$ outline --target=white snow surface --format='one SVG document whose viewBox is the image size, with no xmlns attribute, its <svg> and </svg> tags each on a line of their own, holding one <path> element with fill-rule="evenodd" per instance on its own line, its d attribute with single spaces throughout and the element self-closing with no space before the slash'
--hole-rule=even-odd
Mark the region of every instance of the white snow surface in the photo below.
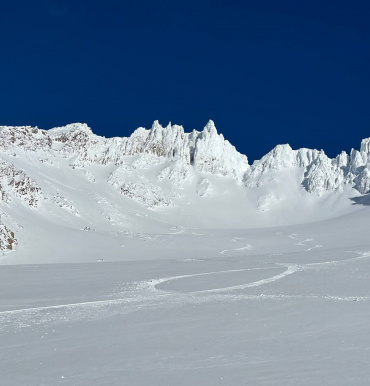
<svg viewBox="0 0 370 386">
<path fill-rule="evenodd" d="M 368 233 L 370 222 L 370 170 L 369 165 L 370 139 L 364 139 L 359 150 L 330 159 L 323 151 L 304 149 L 294 150 L 288 145 L 279 145 L 253 165 L 217 132 L 211 120 L 201 132 L 186 133 L 178 124 L 162 127 L 156 120 L 150 130 L 139 128 L 128 138 L 104 138 L 96 136 L 87 125 L 78 123 L 46 131 L 31 127 L 0 127 L 0 384 L 9 385 L 280 385 L 367 385 L 369 377 L 370 343 L 370 240 Z"/>
</svg>

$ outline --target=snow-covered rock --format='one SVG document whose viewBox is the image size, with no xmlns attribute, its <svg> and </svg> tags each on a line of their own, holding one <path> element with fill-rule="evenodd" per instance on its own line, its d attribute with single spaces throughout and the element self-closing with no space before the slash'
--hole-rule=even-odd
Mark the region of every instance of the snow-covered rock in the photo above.
<svg viewBox="0 0 370 386">
<path fill-rule="evenodd" d="M 182 126 L 169 124 L 164 127 L 156 120 L 150 129 L 138 128 L 128 137 L 107 138 L 96 135 L 86 124 L 76 123 L 47 130 L 29 126 L 0 126 L 0 206 L 11 217 L 23 208 L 45 209 L 44 213 L 52 212 L 54 221 L 62 221 L 64 226 L 71 223 L 77 229 L 100 220 L 112 227 L 128 229 L 139 217 L 146 221 L 153 215 L 161 224 L 167 222 L 176 223 L 177 218 L 166 219 L 166 213 L 178 212 L 182 221 L 203 221 L 202 217 L 240 216 L 240 225 L 254 209 L 258 216 L 267 218 L 276 214 L 294 202 L 295 208 L 299 208 L 299 202 L 310 194 L 309 202 L 337 193 L 350 191 L 354 195 L 370 193 L 370 138 L 364 138 L 359 150 L 352 149 L 350 154 L 343 152 L 331 160 L 322 150 L 300 149 L 294 150 L 287 144 L 277 146 L 262 158 L 249 165 L 247 157 L 236 150 L 217 130 L 213 121 L 209 121 L 202 131 L 185 132 Z M 7 239 L 15 240 L 6 226 L 1 224 L 1 248 L 8 248 Z M 71 216 L 65 215 L 59 208 L 69 212 Z M 162 208 L 155 213 L 151 210 Z M 14 224 L 23 222 L 17 219 Z"/>
<path fill-rule="evenodd" d="M 293 150 L 288 144 L 277 146 L 260 160 L 254 162 L 250 169 L 245 173 L 244 178 L 245 185 L 248 187 L 256 187 L 261 186 L 262 182 L 268 180 L 262 177 L 265 175 L 280 171 L 286 169 L 300 168 L 304 170 L 308 165 L 312 164 L 319 154 L 318 150 L 312 150 L 303 148 L 298 150 Z"/>
<path fill-rule="evenodd" d="M 76 123 L 43 131 L 36 127 L 26 126 L 13 127 L 7 126 L 0 126 L 0 151 L 7 155 L 19 157 L 24 153 L 28 154 L 37 153 L 38 162 L 57 168 L 55 160 L 60 157 L 67 158 L 71 168 L 84 168 L 88 165 L 127 165 L 126 157 L 134 157 L 129 166 L 134 169 L 149 169 L 156 165 L 164 164 L 169 161 L 174 161 L 171 166 L 166 166 L 158 173 L 158 180 L 171 180 L 175 187 L 191 182 L 191 170 L 203 173 L 227 176 L 238 182 L 243 181 L 246 187 L 259 187 L 269 180 L 266 176 L 283 170 L 299 168 L 301 172 L 301 184 L 308 192 L 320 196 L 326 192 L 341 189 L 346 185 L 352 186 L 361 193 L 370 193 L 370 137 L 363 140 L 359 151 L 353 149 L 349 155 L 343 152 L 334 159 L 329 159 L 322 151 L 306 149 L 293 150 L 289 145 L 279 145 L 261 159 L 257 161 L 250 167 L 246 156 L 241 154 L 217 131 L 213 121 L 209 121 L 203 130 L 186 133 L 182 126 L 169 124 L 165 127 L 156 120 L 149 130 L 140 127 L 129 137 L 106 138 L 95 135 L 86 124 Z M 25 196 L 19 182 L 14 180 L 13 186 L 20 196 Z M 92 183 L 95 179 L 90 172 L 85 171 L 85 175 Z M 4 200 L 7 193 L 3 191 Z M 24 180 L 25 184 L 31 183 Z"/>
<path fill-rule="evenodd" d="M 17 241 L 15 238 L 14 232 L 13 232 L 7 228 L 4 224 L 0 222 L 0 251 L 9 251 L 14 250 L 15 246 L 17 245 Z"/>
<path fill-rule="evenodd" d="M 120 185 L 115 185 L 118 189 L 121 194 L 126 197 L 138 202 L 143 205 L 148 209 L 152 209 L 169 206 L 173 205 L 172 201 L 164 194 L 160 188 L 150 183 L 127 181 Z"/>
<path fill-rule="evenodd" d="M 361 150 L 359 151 L 352 149 L 350 155 L 344 152 L 340 153 L 336 158 L 331 159 L 325 155 L 324 151 L 305 149 L 294 150 L 288 145 L 278 145 L 260 160 L 254 162 L 244 175 L 243 180 L 246 187 L 253 188 L 259 187 L 272 179 L 274 174 L 282 170 L 299 169 L 302 186 L 310 193 L 320 196 L 327 192 L 343 189 L 344 186 L 351 185 L 361 193 L 370 193 L 369 150 L 370 139 L 364 139 L 361 144 Z M 270 179 L 265 176 L 271 176 Z"/>
<path fill-rule="evenodd" d="M 58 192 L 54 195 L 50 197 L 51 201 L 52 202 L 61 208 L 65 210 L 75 216 L 79 216 L 79 212 L 73 204 L 69 199 L 63 196 Z"/>
<path fill-rule="evenodd" d="M 94 135 L 89 127 L 84 124 L 73 124 L 49 130 L 49 138 L 53 145 L 52 148 L 66 158 L 71 158 L 71 167 L 83 167 L 87 164 L 95 163 L 104 165 L 109 163 L 122 164 L 125 156 L 142 155 L 135 163 L 141 162 L 139 167 L 145 167 L 146 162 L 149 165 L 171 159 L 175 160 L 179 159 L 194 166 L 196 170 L 203 172 L 224 175 L 236 179 L 241 179 L 244 173 L 249 167 L 247 157 L 237 152 L 234 146 L 225 140 L 223 136 L 218 134 L 213 121 L 209 121 L 202 132 L 185 133 L 182 126 L 169 124 L 164 128 L 156 120 L 149 131 L 140 127 L 128 138 L 104 138 Z"/>
<path fill-rule="evenodd" d="M 325 152 L 320 152 L 317 158 L 310 164 L 306 168 L 302 184 L 308 192 L 313 193 L 319 196 L 326 192 L 335 190 L 340 188 L 343 184 L 345 180 L 344 176 L 343 169 L 338 166 L 336 162 L 328 158 L 324 153 Z"/>
<path fill-rule="evenodd" d="M 18 155 L 20 151 L 31 152 L 37 152 L 48 151 L 51 149 L 52 141 L 47 131 L 38 129 L 37 127 L 25 126 L 0 126 L 0 151 L 14 156 Z"/>
<path fill-rule="evenodd" d="M 198 195 L 202 197 L 206 197 L 210 195 L 212 191 L 212 187 L 211 184 L 207 178 L 203 178 L 198 184 L 197 187 L 197 191 Z"/>
<path fill-rule="evenodd" d="M 191 183 L 194 178 L 194 173 L 191 167 L 179 159 L 178 161 L 171 163 L 171 165 L 161 170 L 157 177 L 158 181 L 168 181 L 175 187 L 181 189 L 186 185 Z"/>
<path fill-rule="evenodd" d="M 192 145 L 190 149 L 190 156 L 191 162 L 198 171 L 215 174 L 219 174 L 233 178 L 237 180 L 241 180 L 244 174 L 249 168 L 248 160 L 246 156 L 241 154 L 236 151 L 235 147 L 230 144 L 223 136 L 218 134 L 214 122 L 210 120 L 202 132 L 193 132 L 190 137 L 190 141 Z"/>
<path fill-rule="evenodd" d="M 23 171 L 18 169 L 12 164 L 0 159 L 0 202 L 11 203 L 15 197 L 20 199 L 23 204 L 36 209 L 44 199 L 41 189 L 38 184 Z"/>
</svg>

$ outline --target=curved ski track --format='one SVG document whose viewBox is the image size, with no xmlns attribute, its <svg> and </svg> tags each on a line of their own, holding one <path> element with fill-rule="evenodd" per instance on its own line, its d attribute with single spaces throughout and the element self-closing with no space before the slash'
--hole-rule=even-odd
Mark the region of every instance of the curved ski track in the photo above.
<svg viewBox="0 0 370 386">
<path fill-rule="evenodd" d="M 129 283 L 128 289 L 121 293 L 111 294 L 118 297 L 112 299 L 63 304 L 19 309 L 0 312 L 0 331 L 25 328 L 50 323 L 58 323 L 105 318 L 111 315 L 125 314 L 137 311 L 143 308 L 145 309 L 187 304 L 191 303 L 196 304 L 219 301 L 225 302 L 232 302 L 244 300 L 262 300 L 269 299 L 273 300 L 296 299 L 320 299 L 332 301 L 369 301 L 370 297 L 354 296 L 305 295 L 266 294 L 254 295 L 234 291 L 257 287 L 275 282 L 295 273 L 312 269 L 322 269 L 328 266 L 342 264 L 363 258 L 370 257 L 370 252 L 362 253 L 354 252 L 361 255 L 360 256 L 342 260 L 303 264 L 299 265 L 280 263 L 274 263 L 275 267 L 261 267 L 208 272 L 166 277 L 152 280 Z M 285 268 L 284 272 L 255 281 L 239 285 L 196 291 L 185 293 L 160 289 L 160 285 L 164 283 L 193 277 L 255 270 L 278 269 Z"/>
</svg>

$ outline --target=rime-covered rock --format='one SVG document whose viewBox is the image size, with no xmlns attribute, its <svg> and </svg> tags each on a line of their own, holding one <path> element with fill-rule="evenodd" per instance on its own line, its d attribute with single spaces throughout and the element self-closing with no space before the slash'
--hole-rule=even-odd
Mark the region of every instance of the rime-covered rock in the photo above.
<svg viewBox="0 0 370 386">
<path fill-rule="evenodd" d="M 260 160 L 254 162 L 244 176 L 244 182 L 247 187 L 257 187 L 262 185 L 262 184 L 269 179 L 264 178 L 265 175 L 280 171 L 286 169 L 300 168 L 303 170 L 305 169 L 316 160 L 320 152 L 316 150 L 307 149 L 303 148 L 298 150 L 294 150 L 287 144 L 277 146 Z"/>
<path fill-rule="evenodd" d="M 369 159 L 370 149 L 370 139 L 363 139 L 360 151 L 352 149 L 350 156 L 345 152 L 340 153 L 336 158 L 331 159 L 325 155 L 324 151 L 305 149 L 294 150 L 288 145 L 278 145 L 260 160 L 254 162 L 244 175 L 244 183 L 246 187 L 253 188 L 259 187 L 272 179 L 273 174 L 282 170 L 299 169 L 301 177 L 301 185 L 310 193 L 320 196 L 327 192 L 343 189 L 342 188 L 347 185 L 351 185 L 361 193 L 366 193 L 370 192 L 370 164 Z"/>
<path fill-rule="evenodd" d="M 202 132 L 198 133 L 196 132 L 192 134 L 192 138 L 193 145 L 190 153 L 190 157 L 195 168 L 199 171 L 208 173 L 219 174 L 233 178 L 237 180 L 241 180 L 244 174 L 249 168 L 248 160 L 246 156 L 239 153 L 228 141 L 224 139 L 223 135 L 218 134 L 214 122 L 210 120 Z"/>
<path fill-rule="evenodd" d="M 344 176 L 343 169 L 339 167 L 335 161 L 328 158 L 322 150 L 315 160 L 306 167 L 302 184 L 308 192 L 313 193 L 319 196 L 326 192 L 335 190 L 341 187 L 345 180 Z"/>
<path fill-rule="evenodd" d="M 12 156 L 21 156 L 22 152 L 29 155 L 35 154 L 36 158 L 33 162 L 39 162 L 53 168 L 58 158 L 67 159 L 71 168 L 82 168 L 85 175 L 91 182 L 95 182 L 95 177 L 86 168 L 90 165 L 115 165 L 122 173 L 122 168 L 133 173 L 157 167 L 157 182 L 169 181 L 175 190 L 192 183 L 194 172 L 226 176 L 233 179 L 238 183 L 243 182 L 248 189 L 258 187 L 274 179 L 274 173 L 284 170 L 300 170 L 301 185 L 309 192 L 320 196 L 326 192 L 341 189 L 346 185 L 352 186 L 361 193 L 370 193 L 370 137 L 363 140 L 359 151 L 353 149 L 349 155 L 343 152 L 333 159 L 329 159 L 323 151 L 307 149 L 294 150 L 288 145 L 279 145 L 259 160 L 249 166 L 247 157 L 239 153 L 222 135 L 218 134 L 214 122 L 210 120 L 202 131 L 185 132 L 183 126 L 168 124 L 165 128 L 156 120 L 150 129 L 140 127 L 128 137 L 105 138 L 95 135 L 86 124 L 76 123 L 43 131 L 36 127 L 26 126 L 0 126 L 0 153 Z M 37 183 L 20 171 L 13 170 L 14 166 L 7 161 L 0 166 L 2 189 L 1 193 L 3 202 L 11 199 L 11 191 L 30 206 L 37 207 L 42 200 L 42 193 Z M 11 178 L 14 173 L 18 178 Z"/>
</svg>

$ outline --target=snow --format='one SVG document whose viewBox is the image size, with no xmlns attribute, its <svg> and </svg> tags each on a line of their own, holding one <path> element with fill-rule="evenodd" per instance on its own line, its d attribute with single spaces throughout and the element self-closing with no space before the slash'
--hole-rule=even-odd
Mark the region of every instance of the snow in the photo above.
<svg viewBox="0 0 370 386">
<path fill-rule="evenodd" d="M 229 252 L 206 258 L 202 253 L 190 254 L 193 258 L 178 258 L 80 264 L 13 265 L 1 267 L 0 276 L 2 299 L 0 311 L 0 349 L 2 382 L 7 385 L 53 385 L 57 384 L 86 385 L 90 384 L 113 385 L 131 384 L 228 385 L 242 384 L 281 385 L 291 384 L 302 385 L 366 385 L 369 377 L 369 291 L 369 242 L 365 239 L 362 245 L 336 246 L 337 236 L 329 226 L 345 231 L 348 219 L 338 224 L 332 220 L 326 224 L 327 233 L 320 238 L 313 232 L 315 227 L 306 225 L 293 229 L 277 228 L 255 232 L 238 231 L 222 232 L 230 238 Z M 245 246 L 248 240 L 254 248 L 233 253 L 231 247 Z M 322 240 L 326 240 L 321 250 L 307 251 Z M 364 221 L 366 216 L 355 216 L 354 221 Z M 263 253 L 262 242 L 271 253 Z M 193 235 L 193 239 L 200 237 L 203 244 L 207 238 Z M 177 245 L 179 253 L 184 245 Z M 209 244 L 216 242 L 213 236 Z"/>
<path fill-rule="evenodd" d="M 27 127 L 0 127 L 0 363 L 1 385 L 240 385 L 367 385 L 370 374 L 369 363 L 370 272 L 369 138 L 362 141 L 360 150 L 329 159 L 323 151 L 306 149 L 292 150 L 289 145 L 280 145 L 252 165 L 218 132 L 211 120 L 201 132 L 185 133 L 183 127 L 170 124 L 165 128 L 155 121 L 150 131 L 140 127 L 128 138 L 104 138 L 96 136 L 87 125 L 74 124 L 48 131 Z"/>
</svg>

